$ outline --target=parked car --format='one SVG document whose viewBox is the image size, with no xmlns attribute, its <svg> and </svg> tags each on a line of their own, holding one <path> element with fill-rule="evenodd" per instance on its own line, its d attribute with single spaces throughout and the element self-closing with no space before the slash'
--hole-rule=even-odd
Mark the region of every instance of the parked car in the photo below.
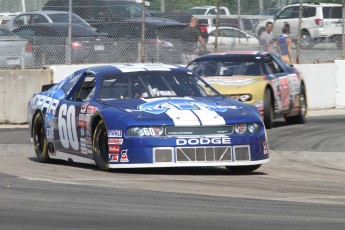
<svg viewBox="0 0 345 230">
<path fill-rule="evenodd" d="M 31 11 L 33 12 L 29 12 L 21 13 L 15 16 L 8 21 L 5 25 L 11 30 L 13 30 L 21 26 L 25 25 L 29 25 L 39 23 L 68 23 L 69 21 L 69 12 L 59 11 Z M 72 14 L 72 23 L 77 24 L 84 25 L 82 26 L 90 27 L 89 23 L 88 23 L 84 20 L 78 16 L 74 14 Z"/>
<path fill-rule="evenodd" d="M 239 17 L 233 15 L 228 17 L 222 16 L 219 17 L 219 26 L 233 27 L 241 30 L 249 34 L 252 33 L 252 30 L 258 20 L 257 18 L 252 18 L 252 15 L 249 19 L 244 17 L 238 18 Z M 215 27 L 217 24 L 217 17 L 213 15 L 214 16 L 197 16 L 198 20 L 199 18 L 199 23 L 208 27 L 210 26 Z"/>
<path fill-rule="evenodd" d="M 107 21 L 117 21 L 130 18 L 137 17 L 142 17 L 143 7 L 142 3 L 135 0 L 72 0 L 72 12 L 79 16 L 88 22 Z M 69 11 L 69 4 L 70 0 L 47 0 L 42 10 Z M 144 14 L 147 16 L 150 16 L 149 12 Z"/>
<path fill-rule="evenodd" d="M 222 27 L 218 27 L 218 32 L 216 27 L 208 27 L 209 35 L 207 46 L 209 50 L 213 50 L 216 42 L 217 32 L 218 34 L 218 51 L 224 51 L 244 49 L 249 50 L 257 50 L 259 47 L 259 43 L 258 39 L 238 29 L 231 27 L 226 27 L 220 26 Z"/>
<path fill-rule="evenodd" d="M 269 162 L 266 131 L 258 110 L 253 106 L 222 96 L 196 74 L 183 67 L 154 63 L 156 64 L 121 64 L 90 67 L 74 72 L 59 83 L 51 87 L 46 91 L 35 94 L 28 103 L 28 112 L 30 132 L 37 158 L 41 162 L 48 162 L 55 159 L 95 164 L 102 170 L 108 170 L 114 168 L 201 167 L 224 166 L 232 172 L 249 172 L 257 169 L 263 164 Z"/>
<path fill-rule="evenodd" d="M 193 15 L 190 14 L 185 12 L 155 12 L 150 14 L 152 15 L 152 16 L 157 18 L 161 18 L 165 19 L 166 18 L 177 21 L 181 23 L 185 23 L 187 27 L 187 25 L 191 22 L 190 21 L 193 16 Z M 208 33 L 207 29 L 208 25 L 204 20 L 199 19 L 197 27 L 200 29 L 201 35 L 203 38 L 206 43 L 208 38 Z"/>
<path fill-rule="evenodd" d="M 306 119 L 307 105 L 306 86 L 302 76 L 294 67 L 285 64 L 279 57 L 272 53 L 253 51 L 238 51 L 236 52 L 220 52 L 202 56 L 191 62 L 187 68 L 191 69 L 201 76 L 216 89 L 222 94 L 249 104 L 255 105 L 260 112 L 264 121 L 266 128 L 272 128 L 274 119 L 279 118 L 285 118 L 287 123 L 305 123 Z"/>
<path fill-rule="evenodd" d="M 5 26 L 0 26 L 0 50 L 1 48 L 0 57 L 0 68 L 30 68 L 34 67 L 34 60 L 32 52 L 32 48 L 31 43 L 24 39 L 18 37 L 13 33 Z"/>
<path fill-rule="evenodd" d="M 222 5 L 219 9 L 219 13 L 217 12 L 218 10 L 216 6 L 195 6 L 197 7 L 193 7 L 187 10 L 187 14 L 188 13 L 192 15 L 217 15 L 217 13 L 220 15 L 231 15 L 229 9 L 226 7 L 222 7 Z"/>
<path fill-rule="evenodd" d="M 113 39 L 101 35 L 90 28 L 76 24 L 72 24 L 71 29 L 71 39 L 70 46 L 68 46 L 68 37 L 69 23 L 41 23 L 39 24 L 33 24 L 20 27 L 12 31 L 18 36 L 29 40 L 32 45 L 34 57 L 35 57 L 35 65 L 39 67 L 44 65 L 55 64 L 68 64 L 68 50 L 70 50 L 71 63 L 96 63 L 111 62 L 116 60 L 116 44 Z"/>
<path fill-rule="evenodd" d="M 144 23 L 145 21 L 145 62 L 155 62 L 174 63 L 176 64 L 181 63 L 180 58 L 180 40 L 179 36 L 182 29 L 186 27 L 186 24 L 168 19 L 146 17 Z M 106 22 L 92 23 L 92 26 L 96 28 L 96 31 L 104 35 L 106 35 L 112 38 L 116 41 L 119 51 L 120 62 L 140 62 L 141 49 L 140 49 L 142 37 L 142 19 L 138 18 L 132 18 L 134 19 L 129 19 L 118 22 Z"/>
<path fill-rule="evenodd" d="M 326 41 L 334 43 L 340 48 L 342 39 L 342 4 L 326 3 L 302 3 L 302 19 L 303 23 L 301 25 L 301 48 L 312 48 L 314 44 Z M 275 38 L 278 38 L 285 23 L 290 23 L 290 36 L 296 43 L 298 38 L 299 10 L 300 4 L 296 3 L 285 7 L 270 20 L 273 22 L 273 34 Z M 258 36 L 263 30 L 266 22 L 262 22 L 257 28 Z"/>
<path fill-rule="evenodd" d="M 3 25 L 5 24 L 11 19 L 20 13 L 22 12 L 16 12 L 12 13 L 8 12 L 2 12 L 4 13 L 0 13 L 0 24 Z"/>
</svg>

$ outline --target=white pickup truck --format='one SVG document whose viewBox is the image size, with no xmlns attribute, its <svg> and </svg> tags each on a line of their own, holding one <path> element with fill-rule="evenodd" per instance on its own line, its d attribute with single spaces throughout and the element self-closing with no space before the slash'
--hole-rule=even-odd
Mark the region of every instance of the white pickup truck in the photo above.
<svg viewBox="0 0 345 230">
<path fill-rule="evenodd" d="M 192 15 L 217 15 L 217 7 L 215 6 L 200 6 L 198 7 L 193 7 L 191 8 L 186 12 Z M 226 7 L 220 7 L 219 11 L 219 15 L 225 15 L 229 16 L 231 15 L 229 9 Z"/>
</svg>

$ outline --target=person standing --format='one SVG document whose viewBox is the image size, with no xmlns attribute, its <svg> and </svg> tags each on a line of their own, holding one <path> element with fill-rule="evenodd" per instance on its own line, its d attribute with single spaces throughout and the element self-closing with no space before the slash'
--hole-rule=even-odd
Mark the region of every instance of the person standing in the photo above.
<svg viewBox="0 0 345 230">
<path fill-rule="evenodd" d="M 261 33 L 260 37 L 259 37 L 261 48 L 262 51 L 273 52 L 273 32 L 272 34 L 273 27 L 273 23 L 269 21 L 269 22 L 266 23 L 265 27 L 265 31 Z"/>
<path fill-rule="evenodd" d="M 204 40 L 201 35 L 200 29 L 198 28 L 197 27 L 198 23 L 198 19 L 194 16 L 190 19 L 190 22 L 188 26 L 181 31 L 180 36 L 182 47 L 181 45 L 182 59 L 183 63 L 188 63 L 198 56 L 198 43 L 202 46 L 205 51 L 208 52 L 205 41 Z"/>
<path fill-rule="evenodd" d="M 291 65 L 292 63 L 293 65 L 292 54 L 292 40 L 289 36 L 290 32 L 290 25 L 287 23 L 285 23 L 283 28 L 282 29 L 282 34 L 279 39 L 278 42 L 278 49 L 280 54 L 280 58 L 286 63 Z"/>
</svg>

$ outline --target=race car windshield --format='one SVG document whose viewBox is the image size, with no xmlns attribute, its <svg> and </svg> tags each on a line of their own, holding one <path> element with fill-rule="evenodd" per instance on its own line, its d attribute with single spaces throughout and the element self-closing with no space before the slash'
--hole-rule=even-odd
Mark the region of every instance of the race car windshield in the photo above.
<svg viewBox="0 0 345 230">
<path fill-rule="evenodd" d="M 261 67 L 260 62 L 244 61 L 221 61 L 207 60 L 205 61 L 200 61 L 192 63 L 188 68 L 192 70 L 202 77 L 215 76 L 233 76 L 237 75 L 248 76 L 260 76 L 264 74 Z"/>
<path fill-rule="evenodd" d="M 168 71 L 144 71 L 142 72 L 133 72 L 109 75 L 105 75 L 101 79 L 100 89 L 98 98 L 101 100 L 115 100 L 122 99 L 145 98 L 168 97 L 193 97 L 216 96 L 221 95 L 211 87 L 204 81 L 190 72 L 189 73 Z"/>
</svg>

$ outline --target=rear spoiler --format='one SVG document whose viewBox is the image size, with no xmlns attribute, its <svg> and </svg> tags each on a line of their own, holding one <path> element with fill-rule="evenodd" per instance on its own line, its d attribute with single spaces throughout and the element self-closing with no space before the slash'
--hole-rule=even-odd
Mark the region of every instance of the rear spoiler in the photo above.
<svg viewBox="0 0 345 230">
<path fill-rule="evenodd" d="M 48 90 L 55 85 L 57 84 L 48 84 L 46 85 L 42 85 L 41 91 L 43 92 Z"/>
</svg>

